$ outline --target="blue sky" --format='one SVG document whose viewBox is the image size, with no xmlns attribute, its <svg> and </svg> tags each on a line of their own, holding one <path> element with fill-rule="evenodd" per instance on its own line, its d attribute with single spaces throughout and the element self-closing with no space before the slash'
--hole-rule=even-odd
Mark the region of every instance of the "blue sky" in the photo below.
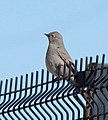
<svg viewBox="0 0 108 120">
<path fill-rule="evenodd" d="M 0 80 L 3 80 L 7 78 L 18 76 L 22 74 L 29 73 L 32 71 L 39 70 L 39 72 L 42 68 L 46 69 L 45 62 L 45 56 L 48 45 L 48 41 L 44 34 L 44 33 L 48 33 L 54 31 L 59 31 L 62 35 L 64 39 L 64 43 L 66 48 L 70 54 L 73 59 L 78 59 L 82 57 L 91 56 L 95 57 L 98 53 L 101 57 L 104 52 L 108 57 L 108 0 L 66 0 L 68 1 L 62 0 L 55 0 L 53 1 L 49 0 L 45 1 L 37 0 L 1 0 L 0 3 Z"/>
</svg>

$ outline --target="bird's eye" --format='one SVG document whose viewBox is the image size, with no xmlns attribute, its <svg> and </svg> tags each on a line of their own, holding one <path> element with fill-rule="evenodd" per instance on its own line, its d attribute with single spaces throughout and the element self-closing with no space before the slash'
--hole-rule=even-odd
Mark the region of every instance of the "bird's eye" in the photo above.
<svg viewBox="0 0 108 120">
<path fill-rule="evenodd" d="M 50 36 L 55 37 L 55 35 L 53 34 Z"/>
</svg>

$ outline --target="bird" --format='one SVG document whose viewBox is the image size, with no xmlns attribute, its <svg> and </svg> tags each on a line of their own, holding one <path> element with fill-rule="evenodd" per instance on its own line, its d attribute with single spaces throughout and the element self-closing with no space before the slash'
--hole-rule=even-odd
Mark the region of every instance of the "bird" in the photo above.
<svg viewBox="0 0 108 120">
<path fill-rule="evenodd" d="M 74 64 L 72 59 L 71 58 L 69 54 L 65 48 L 63 41 L 63 37 L 62 36 L 59 32 L 55 31 L 53 32 L 51 32 L 47 34 L 46 33 L 44 34 L 48 37 L 49 43 L 46 54 L 45 63 L 46 61 L 46 67 L 49 72 L 53 74 L 52 75 L 59 77 L 58 76 L 58 71 L 60 75 L 61 80 L 62 79 L 63 79 L 64 74 L 63 70 L 64 72 L 64 63 L 66 67 L 65 68 L 65 79 L 70 83 L 73 85 L 75 84 L 75 76 L 77 72 L 76 67 L 75 69 L 75 64 Z"/>
</svg>

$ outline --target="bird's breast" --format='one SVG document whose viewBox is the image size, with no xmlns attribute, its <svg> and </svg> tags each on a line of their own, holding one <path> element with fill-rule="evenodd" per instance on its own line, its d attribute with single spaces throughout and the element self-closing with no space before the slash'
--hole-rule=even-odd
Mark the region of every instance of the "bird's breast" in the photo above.
<svg viewBox="0 0 108 120">
<path fill-rule="evenodd" d="M 52 48 L 50 51 L 50 48 L 47 52 L 46 57 L 46 66 L 49 72 L 50 72 L 54 75 L 56 75 L 55 71 L 57 70 L 57 66 L 61 64 L 65 64 L 64 63 L 60 58 L 58 55 L 58 54 L 56 50 L 52 50 Z"/>
</svg>

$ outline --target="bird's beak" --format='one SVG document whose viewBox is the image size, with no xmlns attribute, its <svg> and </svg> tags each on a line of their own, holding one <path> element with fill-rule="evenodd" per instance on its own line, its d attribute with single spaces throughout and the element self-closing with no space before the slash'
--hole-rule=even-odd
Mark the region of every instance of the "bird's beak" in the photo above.
<svg viewBox="0 0 108 120">
<path fill-rule="evenodd" d="M 50 37 L 49 34 L 43 34 L 45 35 L 49 38 Z"/>
</svg>

